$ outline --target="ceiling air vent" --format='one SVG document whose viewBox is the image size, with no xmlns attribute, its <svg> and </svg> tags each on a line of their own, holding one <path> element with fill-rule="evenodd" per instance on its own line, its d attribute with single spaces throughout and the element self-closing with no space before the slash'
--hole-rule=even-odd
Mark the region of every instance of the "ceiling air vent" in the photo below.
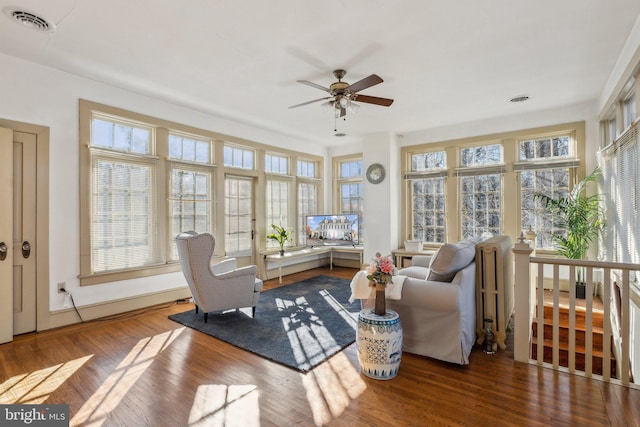
<svg viewBox="0 0 640 427">
<path fill-rule="evenodd" d="M 515 103 L 522 102 L 529 100 L 530 97 L 527 95 L 519 95 L 521 96 L 517 96 L 510 99 L 510 103 L 511 102 Z"/>
<path fill-rule="evenodd" d="M 25 27 L 43 32 L 50 32 L 55 30 L 55 25 L 51 22 L 31 12 L 13 7 L 9 7 L 4 9 L 5 14 L 11 18 L 15 22 Z"/>
</svg>

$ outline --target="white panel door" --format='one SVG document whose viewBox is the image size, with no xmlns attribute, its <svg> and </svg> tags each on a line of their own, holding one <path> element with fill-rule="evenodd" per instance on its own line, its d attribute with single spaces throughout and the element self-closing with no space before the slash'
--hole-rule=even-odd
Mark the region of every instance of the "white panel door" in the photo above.
<svg viewBox="0 0 640 427">
<path fill-rule="evenodd" d="M 14 132 L 13 137 L 13 279 L 13 287 L 14 335 L 35 331 L 36 327 L 36 198 L 36 135 L 28 133 Z"/>
<path fill-rule="evenodd" d="M 12 222 L 13 214 L 13 134 L 12 129 L 0 128 L 0 199 L 2 207 L 0 211 L 0 343 L 11 341 L 13 337 L 13 228 Z"/>
</svg>

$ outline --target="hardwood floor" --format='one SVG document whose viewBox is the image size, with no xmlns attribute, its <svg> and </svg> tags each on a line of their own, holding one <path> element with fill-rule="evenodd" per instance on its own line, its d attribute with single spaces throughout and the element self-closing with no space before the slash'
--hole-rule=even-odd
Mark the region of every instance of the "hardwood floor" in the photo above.
<svg viewBox="0 0 640 427">
<path fill-rule="evenodd" d="M 307 374 L 299 373 L 169 320 L 167 315 L 193 308 L 192 304 L 173 304 L 144 312 L 128 314 L 118 319 L 98 321 L 17 337 L 13 342 L 0 345 L 0 403 L 64 403 L 70 405 L 71 425 L 173 426 L 204 425 L 279 426 L 283 425 L 388 426 L 460 425 L 473 426 L 604 426 L 640 426 L 640 391 L 621 387 L 513 361 L 512 347 L 491 356 L 475 348 L 468 366 L 453 365 L 404 352 L 398 376 L 390 381 L 372 380 L 360 374 L 355 343 Z M 351 278 L 356 270 L 338 268 L 314 270 L 284 277 L 284 285 L 320 274 Z M 266 289 L 278 286 L 276 279 L 265 283 Z"/>
</svg>

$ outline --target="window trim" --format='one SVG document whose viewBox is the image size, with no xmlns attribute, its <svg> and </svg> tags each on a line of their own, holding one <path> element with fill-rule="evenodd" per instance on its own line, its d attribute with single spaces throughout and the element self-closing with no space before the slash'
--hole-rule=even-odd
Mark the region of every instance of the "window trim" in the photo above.
<svg viewBox="0 0 640 427">
<path fill-rule="evenodd" d="M 168 179 L 172 165 L 183 165 L 190 168 L 205 168 L 211 172 L 213 181 L 212 196 L 214 200 L 211 211 L 213 218 L 223 217 L 224 213 L 224 178 L 226 174 L 253 178 L 256 186 L 255 209 L 256 220 L 255 229 L 257 233 L 254 250 L 264 250 L 267 225 L 263 224 L 264 206 L 264 188 L 267 179 L 263 169 L 264 162 L 259 159 L 265 152 L 278 153 L 288 157 L 291 165 L 298 158 L 316 162 L 316 178 L 287 176 L 294 183 L 305 181 L 318 185 L 318 210 L 323 211 L 324 193 L 324 156 L 297 152 L 206 130 L 86 100 L 79 99 L 79 207 L 80 227 L 79 240 L 80 252 L 79 256 L 80 266 L 79 278 L 81 286 L 128 280 L 181 271 L 179 261 L 168 261 L 170 218 L 168 195 L 170 191 Z M 90 207 L 91 150 L 98 149 L 89 147 L 91 140 L 91 118 L 94 113 L 106 118 L 112 118 L 118 122 L 148 125 L 155 130 L 155 142 L 152 153 L 148 158 L 157 162 L 156 179 L 155 207 L 157 215 L 158 249 L 162 263 L 157 265 L 97 273 L 91 271 Z M 182 136 L 211 141 L 211 165 L 168 157 L 168 139 L 170 133 Z M 253 169 L 228 167 L 224 166 L 224 149 L 227 145 L 253 151 Z M 225 229 L 223 225 L 211 228 L 217 238 L 216 255 L 224 254 Z M 106 150 L 111 153 L 127 157 L 127 153 L 114 150 Z M 297 207 L 290 210 L 292 214 L 297 214 Z M 134 154 L 130 157 L 140 158 L 138 154 Z M 293 194 L 294 199 L 297 205 L 297 195 Z"/>
<path fill-rule="evenodd" d="M 563 135 L 571 135 L 569 159 L 563 157 L 561 162 L 572 165 L 571 185 L 585 174 L 585 121 L 580 121 L 536 128 L 532 128 L 451 140 L 432 142 L 402 147 L 400 155 L 402 168 L 401 174 L 406 182 L 415 179 L 443 176 L 448 178 L 445 185 L 447 195 L 445 211 L 447 224 L 445 242 L 454 242 L 460 240 L 461 203 L 458 177 L 467 174 L 484 174 L 499 171 L 503 177 L 503 197 L 515 198 L 518 202 L 516 209 L 503 205 L 503 216 L 502 233 L 516 237 L 521 233 L 521 219 L 519 177 L 520 171 L 526 168 L 542 169 L 544 162 L 519 162 L 519 145 L 521 140 L 538 139 Z M 503 164 L 495 164 L 478 167 L 460 167 L 460 149 L 474 146 L 495 144 L 497 142 L 503 145 Z M 411 155 L 434 151 L 446 151 L 448 169 L 431 173 L 415 172 L 411 171 Z M 398 247 L 402 247 L 404 239 L 411 239 L 412 220 L 411 189 L 409 185 L 401 185 L 401 201 L 405 214 L 401 216 L 401 227 L 399 235 Z M 425 247 L 438 246 L 425 244 Z M 557 167 L 556 163 L 551 167 Z M 514 210 L 515 215 L 510 214 Z"/>
</svg>

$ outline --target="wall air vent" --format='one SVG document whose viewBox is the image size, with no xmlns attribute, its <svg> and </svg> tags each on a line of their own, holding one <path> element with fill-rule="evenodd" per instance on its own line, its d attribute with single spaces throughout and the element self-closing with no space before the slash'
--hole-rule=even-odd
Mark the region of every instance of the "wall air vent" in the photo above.
<svg viewBox="0 0 640 427">
<path fill-rule="evenodd" d="M 55 30 L 55 24 L 43 18 L 32 12 L 27 11 L 23 9 L 19 9 L 15 7 L 9 7 L 4 9 L 4 13 L 14 21 L 23 26 L 37 31 L 46 32 L 51 32 Z"/>
</svg>

